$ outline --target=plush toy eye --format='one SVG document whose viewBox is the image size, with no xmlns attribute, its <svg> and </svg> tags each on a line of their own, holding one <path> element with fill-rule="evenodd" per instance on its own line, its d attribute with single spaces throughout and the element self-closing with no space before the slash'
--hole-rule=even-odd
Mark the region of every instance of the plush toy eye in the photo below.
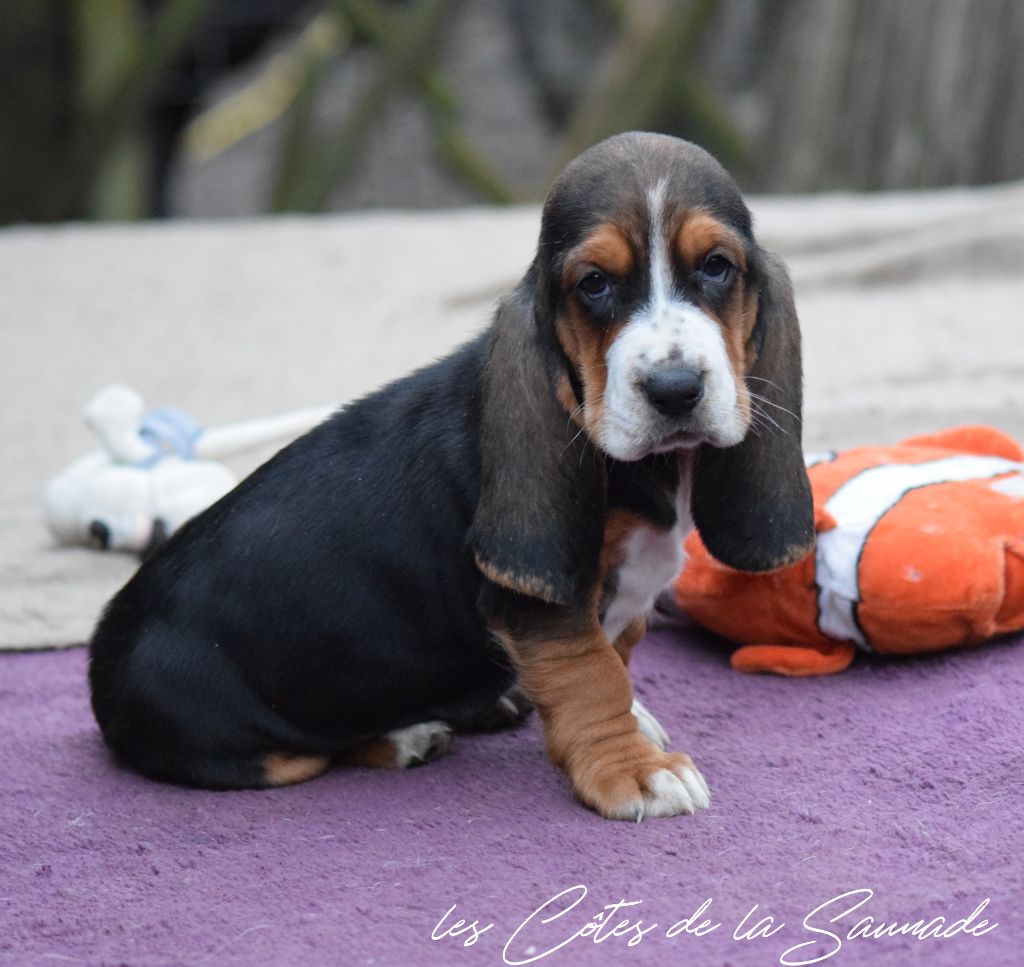
<svg viewBox="0 0 1024 967">
<path fill-rule="evenodd" d="M 611 287 L 608 279 L 602 271 L 592 270 L 578 284 L 577 288 L 588 301 L 597 302 L 606 298 L 611 292 Z"/>
<path fill-rule="evenodd" d="M 711 254 L 704 262 L 700 270 L 700 274 L 705 282 L 720 286 L 728 284 L 731 280 L 735 271 L 733 264 L 724 256 L 720 254 Z"/>
<path fill-rule="evenodd" d="M 88 530 L 88 535 L 91 543 L 95 546 L 101 549 L 108 549 L 110 545 L 111 535 L 111 529 L 103 520 L 95 519 L 90 522 Z"/>
</svg>

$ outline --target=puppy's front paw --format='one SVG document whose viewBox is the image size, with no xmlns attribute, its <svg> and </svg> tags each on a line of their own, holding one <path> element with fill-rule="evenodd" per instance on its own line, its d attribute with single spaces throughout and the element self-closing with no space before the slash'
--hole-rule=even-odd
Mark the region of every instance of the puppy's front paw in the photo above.
<svg viewBox="0 0 1024 967">
<path fill-rule="evenodd" d="M 649 818 L 692 814 L 709 806 L 710 794 L 707 784 L 688 755 L 680 753 L 664 753 L 642 739 L 638 739 L 646 748 L 632 760 L 604 765 L 578 780 L 574 776 L 574 785 L 580 798 L 606 818 L 637 821 Z"/>
</svg>

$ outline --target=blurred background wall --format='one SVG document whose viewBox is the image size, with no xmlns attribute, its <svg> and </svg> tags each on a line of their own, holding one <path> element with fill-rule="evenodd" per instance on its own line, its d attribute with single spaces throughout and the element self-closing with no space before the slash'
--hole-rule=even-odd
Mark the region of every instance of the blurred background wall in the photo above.
<svg viewBox="0 0 1024 967">
<path fill-rule="evenodd" d="M 1024 178 L 1024 3 L 1019 0 L 4 0 L 0 38 L 0 222 L 163 216 L 228 217 L 275 211 L 315 211 L 537 200 L 563 161 L 607 134 L 630 128 L 657 129 L 696 140 L 720 156 L 747 190 L 788 192 L 912 188 L 986 183 Z"/>
</svg>

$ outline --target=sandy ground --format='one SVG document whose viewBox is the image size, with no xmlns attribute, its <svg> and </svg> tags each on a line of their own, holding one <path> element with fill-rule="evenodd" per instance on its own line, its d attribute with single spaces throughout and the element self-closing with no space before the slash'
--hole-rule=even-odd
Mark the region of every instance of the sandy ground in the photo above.
<svg viewBox="0 0 1024 967">
<path fill-rule="evenodd" d="M 486 324 L 495 301 L 527 268 L 539 224 L 536 208 L 147 225 L 7 229 L 0 233 L 0 370 L 6 400 L 0 420 L 0 648 L 66 645 L 85 640 L 103 602 L 131 574 L 135 561 L 127 556 L 55 547 L 42 520 L 41 495 L 47 479 L 94 444 L 80 417 L 89 396 L 107 382 L 128 382 L 152 404 L 182 407 L 208 425 L 352 398 L 441 354 Z M 1024 438 L 1024 184 L 985 189 L 892 195 L 752 199 L 761 242 L 787 259 L 794 277 L 805 340 L 805 445 L 811 450 L 882 441 L 967 422 L 986 422 Z M 256 465 L 265 450 L 234 463 L 240 473 Z"/>
</svg>

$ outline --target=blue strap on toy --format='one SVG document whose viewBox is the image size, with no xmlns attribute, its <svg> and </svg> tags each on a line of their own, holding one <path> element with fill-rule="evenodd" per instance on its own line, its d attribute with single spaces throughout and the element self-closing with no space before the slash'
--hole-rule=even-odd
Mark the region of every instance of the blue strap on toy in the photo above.
<svg viewBox="0 0 1024 967">
<path fill-rule="evenodd" d="M 136 462 L 136 466 L 151 467 L 168 455 L 176 455 L 184 459 L 193 459 L 195 455 L 195 446 L 204 429 L 195 419 L 185 412 L 172 408 L 156 408 L 149 411 L 144 415 L 139 433 L 141 438 L 152 447 L 152 453 L 144 459 Z"/>
</svg>

